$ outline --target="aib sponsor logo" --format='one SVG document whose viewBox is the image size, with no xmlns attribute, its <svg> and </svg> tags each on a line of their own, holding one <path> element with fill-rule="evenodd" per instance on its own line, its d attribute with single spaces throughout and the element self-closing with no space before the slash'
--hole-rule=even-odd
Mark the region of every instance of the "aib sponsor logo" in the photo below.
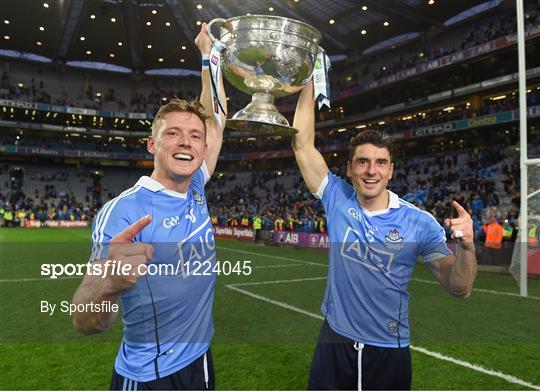
<svg viewBox="0 0 540 392">
<path fill-rule="evenodd" d="M 280 232 L 278 235 L 278 242 L 280 243 L 295 244 L 295 245 L 299 243 L 299 236 L 297 233 L 291 232 Z"/>
<path fill-rule="evenodd" d="M 329 237 L 328 235 L 310 234 L 309 237 L 309 247 L 312 248 L 320 248 L 329 249 L 330 245 Z"/>
</svg>

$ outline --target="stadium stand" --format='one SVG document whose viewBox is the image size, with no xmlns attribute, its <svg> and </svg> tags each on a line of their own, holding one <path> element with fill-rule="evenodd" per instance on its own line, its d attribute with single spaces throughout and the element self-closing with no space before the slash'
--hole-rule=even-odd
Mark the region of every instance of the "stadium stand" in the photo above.
<svg viewBox="0 0 540 392">
<path fill-rule="evenodd" d="M 517 99 L 514 91 L 503 99 L 494 100 L 487 98 L 481 101 L 479 105 L 474 110 L 469 102 L 462 102 L 450 106 L 428 109 L 419 113 L 409 113 L 393 116 L 380 125 L 377 121 L 367 124 L 372 129 L 376 129 L 391 133 L 430 126 L 456 120 L 471 119 L 489 114 L 511 111 L 517 109 Z M 79 150 L 113 152 L 131 152 L 146 153 L 145 137 L 137 139 L 121 137 L 117 138 L 111 137 L 98 140 L 90 139 L 85 135 L 75 138 L 65 138 L 59 139 L 53 135 L 39 137 L 29 134 L 22 135 L 16 132 L 0 134 L 0 143 L 6 145 L 36 147 L 58 149 L 71 148 L 75 147 Z M 223 146 L 222 152 L 235 152 L 283 150 L 288 148 L 289 141 L 268 139 L 263 141 L 252 138 L 244 139 L 229 139 Z M 358 130 L 352 127 L 346 129 L 332 130 L 322 135 L 318 134 L 317 144 L 336 144 L 346 142 Z M 535 85 L 527 96 L 527 106 L 536 106 L 540 93 L 540 87 Z M 24 119 L 25 115 L 21 113 L 20 117 Z M 2 117 L 7 118 L 5 113 Z"/>
<path fill-rule="evenodd" d="M 175 96 L 194 99 L 199 88 L 199 79 L 195 77 L 176 80 L 155 78 L 151 80 L 145 79 L 136 83 L 127 75 L 114 75 L 63 68 L 59 70 L 45 65 L 19 64 L 12 68 L 9 61 L 0 61 L 0 65 L 3 70 L 0 88 L 0 98 L 10 99 L 95 109 L 106 111 L 154 112 L 162 102 Z M 489 14 L 454 28 L 446 29 L 429 41 L 429 45 L 424 45 L 414 42 L 400 46 L 391 51 L 376 51 L 372 53 L 355 55 L 335 65 L 331 85 L 334 96 L 346 90 L 363 85 L 368 85 L 372 82 L 416 66 L 515 33 L 515 15 L 511 9 L 503 12 Z M 536 6 L 527 4 L 526 28 L 531 29 L 538 26 L 540 17 Z M 232 110 L 237 110 L 248 102 L 248 97 L 229 87 L 228 93 L 231 98 Z M 288 102 L 294 102 L 294 98 L 288 98 L 279 102 L 286 106 Z M 503 73 L 503 67 L 495 71 Z"/>
<path fill-rule="evenodd" d="M 466 206 L 475 223 L 477 239 L 482 240 L 481 228 L 487 211 L 492 211 L 495 207 L 498 220 L 514 227 L 518 212 L 515 195 L 518 191 L 518 170 L 516 150 L 514 146 L 495 145 L 484 148 L 467 149 L 400 159 L 396 162 L 396 170 L 390 187 L 405 200 L 431 212 L 442 223 L 449 213 L 451 200 L 456 200 Z M 12 211 L 17 217 L 22 209 L 26 219 L 39 219 L 39 215 L 45 211 L 52 220 L 90 220 L 101 205 L 135 183 L 143 171 L 123 168 L 97 168 L 85 167 L 75 168 L 67 166 L 49 167 L 38 165 L 2 165 L 0 179 L 4 189 L 0 194 L 0 208 Z M 208 197 L 212 215 L 216 217 L 220 225 L 240 226 L 243 218 L 248 218 L 250 228 L 256 215 L 263 219 L 263 228 L 273 230 L 277 218 L 286 221 L 285 229 L 293 231 L 323 232 L 326 225 L 321 205 L 307 190 L 295 168 L 267 173 L 256 172 L 218 173 L 209 184 Z M 336 174 L 345 175 L 345 166 L 334 167 Z"/>
</svg>

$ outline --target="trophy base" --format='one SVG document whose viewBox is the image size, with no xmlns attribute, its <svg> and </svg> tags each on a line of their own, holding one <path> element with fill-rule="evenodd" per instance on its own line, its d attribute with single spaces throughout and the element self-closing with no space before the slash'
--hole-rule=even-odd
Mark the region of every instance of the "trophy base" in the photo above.
<svg viewBox="0 0 540 392">
<path fill-rule="evenodd" d="M 251 120 L 229 119 L 226 122 L 226 127 L 243 132 L 235 132 L 235 136 L 262 136 L 266 135 L 283 136 L 292 136 L 299 131 L 294 127 L 278 124 Z"/>
<path fill-rule="evenodd" d="M 291 136 L 299 131 L 290 126 L 286 118 L 278 111 L 273 102 L 275 97 L 270 93 L 265 91 L 257 91 L 253 93 L 252 102 L 243 109 L 236 113 L 232 118 L 226 121 L 226 126 L 233 129 L 241 131 L 245 135 L 240 135 L 239 131 L 234 133 L 238 136 L 257 136 L 272 135 Z"/>
</svg>

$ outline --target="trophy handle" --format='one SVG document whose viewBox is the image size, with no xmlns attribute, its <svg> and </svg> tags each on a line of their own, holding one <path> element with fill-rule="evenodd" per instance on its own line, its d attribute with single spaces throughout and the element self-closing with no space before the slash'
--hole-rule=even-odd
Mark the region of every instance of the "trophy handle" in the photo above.
<svg viewBox="0 0 540 392">
<path fill-rule="evenodd" d="M 211 28 L 214 23 L 219 23 L 222 25 L 224 25 L 227 21 L 226 19 L 220 18 L 216 18 L 212 20 L 211 20 L 208 25 L 208 33 L 210 38 L 213 44 L 217 40 L 214 36 L 211 31 Z"/>
</svg>

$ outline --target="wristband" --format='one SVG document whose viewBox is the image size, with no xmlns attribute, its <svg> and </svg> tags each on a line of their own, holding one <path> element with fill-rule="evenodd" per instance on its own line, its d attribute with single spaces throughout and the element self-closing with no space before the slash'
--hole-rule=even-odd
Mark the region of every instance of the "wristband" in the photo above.
<svg viewBox="0 0 540 392">
<path fill-rule="evenodd" d="M 202 57 L 202 67 L 204 68 L 208 68 L 209 66 L 209 54 L 203 54 Z"/>
</svg>

